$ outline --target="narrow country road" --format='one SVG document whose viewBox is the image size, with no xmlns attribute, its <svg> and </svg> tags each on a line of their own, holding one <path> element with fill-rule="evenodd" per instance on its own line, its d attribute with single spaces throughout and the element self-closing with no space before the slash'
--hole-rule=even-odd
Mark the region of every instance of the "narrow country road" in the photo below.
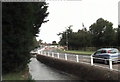
<svg viewBox="0 0 120 82">
<path fill-rule="evenodd" d="M 90 56 L 86 55 L 78 55 L 79 61 L 80 62 L 90 64 L 91 62 Z M 67 60 L 76 62 L 77 61 L 76 58 L 76 54 L 67 54 Z M 52 52 L 54 52 L 54 57 L 57 58 L 57 53 L 58 53 L 56 49 L 53 48 L 53 49 L 48 50 L 50 49 L 46 50 L 43 51 L 47 52 L 50 52 L 49 55 L 50 56 L 52 57 Z M 115 70 L 119 70 L 120 72 L 120 62 L 118 63 L 116 63 L 112 65 L 113 69 Z M 103 63 L 97 63 L 99 62 L 93 64 L 100 67 L 109 68 L 109 65 L 107 65 Z M 65 53 L 60 53 L 59 56 L 59 58 L 64 59 L 65 59 Z"/>
</svg>

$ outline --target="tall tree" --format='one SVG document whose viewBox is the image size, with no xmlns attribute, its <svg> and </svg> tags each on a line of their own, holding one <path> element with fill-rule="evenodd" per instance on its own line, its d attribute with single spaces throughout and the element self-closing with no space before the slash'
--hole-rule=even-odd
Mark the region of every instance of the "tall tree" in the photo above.
<svg viewBox="0 0 120 82">
<path fill-rule="evenodd" d="M 90 32 L 92 36 L 92 42 L 93 46 L 99 47 L 102 46 L 111 46 L 113 42 L 112 43 L 114 35 L 113 24 L 112 23 L 108 21 L 103 19 L 104 18 L 100 18 L 96 21 L 97 22 L 93 24 L 88 28 L 90 28 Z"/>
<path fill-rule="evenodd" d="M 68 46 L 69 49 L 75 49 L 84 48 L 88 46 L 90 46 L 90 40 L 91 42 L 90 38 L 90 34 L 87 30 L 86 28 L 81 29 L 83 30 L 78 30 L 78 32 L 73 32 L 71 28 L 70 27 L 64 32 L 59 34 L 63 34 L 62 35 L 60 42 L 59 41 L 60 44 L 66 46 L 64 45 Z M 68 43 L 68 44 L 67 45 L 67 43 Z"/>
<path fill-rule="evenodd" d="M 47 10 L 48 7 L 46 3 L 44 2 L 33 2 L 35 3 L 29 2 L 30 3 L 22 2 L 3 2 L 2 5 L 2 35 L 3 33 L 2 40 L 2 68 L 3 73 L 6 73 L 14 71 L 18 71 L 24 69 L 29 61 L 30 57 L 30 56 L 29 52 L 33 49 L 34 45 L 34 41 L 35 41 L 34 37 L 38 35 L 36 34 L 39 33 L 39 28 L 40 28 L 42 23 L 46 22 L 48 21 L 44 20 L 48 15 Z"/>
<path fill-rule="evenodd" d="M 58 36 L 61 35 L 61 38 L 59 44 L 63 46 L 67 46 L 69 48 L 70 45 L 71 47 L 71 40 L 72 34 L 73 32 L 71 28 L 73 26 L 71 25 L 69 26 L 68 26 L 64 32 L 58 34 Z"/>
<path fill-rule="evenodd" d="M 57 45 L 57 42 L 56 41 L 52 41 L 53 46 L 54 45 Z"/>
</svg>

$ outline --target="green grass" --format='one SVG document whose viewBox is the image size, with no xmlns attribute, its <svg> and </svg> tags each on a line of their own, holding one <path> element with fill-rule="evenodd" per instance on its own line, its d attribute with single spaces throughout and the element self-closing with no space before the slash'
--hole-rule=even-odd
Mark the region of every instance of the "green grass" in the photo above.
<svg viewBox="0 0 120 82">
<path fill-rule="evenodd" d="M 35 80 L 33 80 L 30 76 L 27 78 L 24 77 L 22 72 L 18 72 L 20 73 L 10 73 L 2 76 L 2 80 L 9 80 L 7 81 L 12 80 L 18 81 L 16 80 L 25 80 L 25 82 L 35 82 Z"/>
<path fill-rule="evenodd" d="M 28 68 L 25 69 L 20 72 L 14 72 L 2 75 L 2 80 L 25 80 L 27 82 L 35 82 L 35 80 L 32 80 L 32 78 L 30 74 L 29 73 Z"/>
<path fill-rule="evenodd" d="M 64 50 L 58 50 L 58 52 L 70 53 L 74 54 L 83 55 L 90 55 L 94 53 L 94 51 L 82 51 L 72 50 L 68 50 L 62 51 Z"/>
<path fill-rule="evenodd" d="M 20 73 L 11 73 L 4 75 L 3 76 L 3 80 L 25 80 L 23 76 L 22 72 L 18 72 Z"/>
</svg>

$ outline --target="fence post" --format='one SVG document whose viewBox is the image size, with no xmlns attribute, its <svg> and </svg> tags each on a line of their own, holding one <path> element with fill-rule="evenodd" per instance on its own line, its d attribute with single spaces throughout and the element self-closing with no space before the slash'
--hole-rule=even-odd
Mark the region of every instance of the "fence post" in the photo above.
<svg viewBox="0 0 120 82">
<path fill-rule="evenodd" d="M 1 82 L 2 82 L 2 75 L 1 77 Z"/>
<path fill-rule="evenodd" d="M 45 55 L 47 55 L 47 52 L 45 52 Z"/>
<path fill-rule="evenodd" d="M 109 59 L 109 68 L 112 69 L 112 59 Z"/>
<path fill-rule="evenodd" d="M 91 65 L 93 65 L 93 57 L 91 55 Z"/>
<path fill-rule="evenodd" d="M 41 56 L 41 51 L 39 51 L 39 52 Z"/>
<path fill-rule="evenodd" d="M 42 55 L 42 51 L 40 51 L 40 55 Z"/>
<path fill-rule="evenodd" d="M 48 56 L 51 56 L 49 54 L 51 53 L 48 52 Z"/>
<path fill-rule="evenodd" d="M 57 57 L 59 58 L 59 53 L 57 53 Z"/>
<path fill-rule="evenodd" d="M 38 55 L 39 54 L 39 50 L 37 50 Z"/>
<path fill-rule="evenodd" d="M 45 52 L 45 55 L 47 55 L 47 52 Z"/>
<path fill-rule="evenodd" d="M 46 52 L 46 57 L 48 53 L 49 52 Z"/>
<path fill-rule="evenodd" d="M 46 52 L 46 50 L 44 53 L 45 56 Z"/>
<path fill-rule="evenodd" d="M 65 52 L 65 60 L 67 60 L 67 54 Z"/>
<path fill-rule="evenodd" d="M 79 62 L 79 58 L 77 54 L 76 56 L 77 62 Z"/>
<path fill-rule="evenodd" d="M 43 55 L 44 50 L 43 52 L 42 50 L 41 55 Z"/>
<path fill-rule="evenodd" d="M 52 52 L 52 57 L 54 57 L 54 52 Z"/>
<path fill-rule="evenodd" d="M 45 54 L 44 50 L 43 52 L 43 56 Z"/>
<path fill-rule="evenodd" d="M 39 54 L 39 50 L 37 50 L 38 55 Z"/>
</svg>

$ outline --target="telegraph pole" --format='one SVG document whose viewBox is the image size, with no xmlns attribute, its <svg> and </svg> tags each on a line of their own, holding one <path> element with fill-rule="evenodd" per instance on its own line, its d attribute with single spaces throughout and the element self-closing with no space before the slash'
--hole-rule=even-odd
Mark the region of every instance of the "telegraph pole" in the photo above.
<svg viewBox="0 0 120 82">
<path fill-rule="evenodd" d="M 67 51 L 68 49 L 68 35 L 67 28 L 65 26 L 66 30 L 66 39 Z"/>
<path fill-rule="evenodd" d="M 67 49 L 68 51 L 68 33 L 66 31 L 66 39 Z"/>
</svg>

